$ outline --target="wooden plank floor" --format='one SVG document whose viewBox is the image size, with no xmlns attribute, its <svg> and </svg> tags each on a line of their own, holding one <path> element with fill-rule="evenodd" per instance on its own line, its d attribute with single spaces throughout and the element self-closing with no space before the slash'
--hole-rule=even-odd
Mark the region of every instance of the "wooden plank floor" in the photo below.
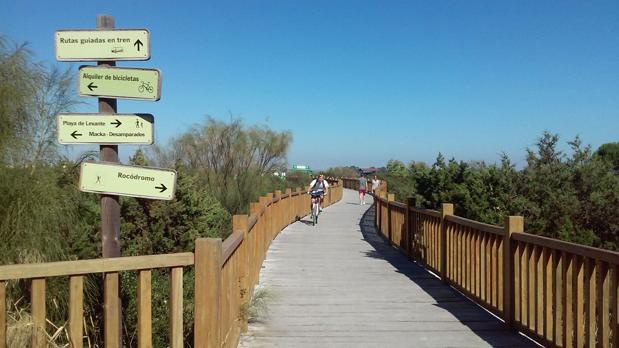
<svg viewBox="0 0 619 348">
<path fill-rule="evenodd" d="M 373 227 L 373 211 L 369 205 L 360 205 L 355 191 L 345 190 L 342 201 L 326 209 L 321 215 L 317 226 L 310 226 L 307 217 L 285 229 L 272 244 L 261 272 L 260 285 L 270 290 L 276 296 L 269 304 L 270 315 L 260 322 L 250 323 L 248 331 L 241 339 L 240 347 L 493 347 L 529 347 L 534 346 L 525 338 L 506 329 L 501 322 L 468 300 L 414 263 L 409 261 L 377 235 Z"/>
</svg>

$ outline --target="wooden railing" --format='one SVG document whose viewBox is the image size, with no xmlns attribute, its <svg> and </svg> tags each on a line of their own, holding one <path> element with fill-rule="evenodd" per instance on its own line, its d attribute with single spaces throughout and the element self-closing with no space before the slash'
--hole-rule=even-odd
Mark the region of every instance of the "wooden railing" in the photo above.
<svg viewBox="0 0 619 348">
<path fill-rule="evenodd" d="M 440 211 L 415 208 L 411 203 L 405 204 L 395 201 L 393 195 L 381 191 L 375 197 L 375 224 L 382 235 L 411 259 L 418 262 L 477 303 L 504 320 L 507 325 L 521 331 L 545 346 L 556 347 L 619 347 L 619 253 L 524 233 L 524 219 L 519 216 L 506 217 L 504 226 L 491 225 L 467 219 L 453 215 L 453 204 L 442 204 Z M 357 189 L 358 181 L 354 179 L 343 179 L 344 188 Z"/>
<path fill-rule="evenodd" d="M 0 266 L 0 348 L 7 347 L 7 300 L 6 287 L 8 282 L 20 279 L 29 279 L 31 283 L 31 315 L 35 331 L 32 337 L 32 347 L 47 347 L 46 322 L 46 278 L 69 276 L 69 302 L 68 333 L 70 347 L 82 347 L 84 338 L 83 316 L 84 276 L 93 273 L 104 274 L 104 287 L 119 288 L 119 272 L 136 271 L 138 276 L 138 284 L 136 293 L 138 308 L 137 338 L 139 347 L 152 347 L 151 302 L 151 273 L 153 269 L 169 269 L 170 283 L 168 299 L 170 323 L 169 331 L 170 347 L 183 347 L 183 267 L 195 267 L 194 324 L 194 347 L 235 347 L 246 324 L 241 315 L 241 307 L 249 301 L 257 282 L 262 263 L 271 242 L 284 227 L 310 212 L 310 200 L 304 190 L 298 189 L 293 192 L 289 188 L 284 194 L 280 191 L 259 198 L 259 202 L 250 204 L 250 215 L 234 215 L 233 220 L 233 233 L 225 240 L 210 238 L 196 239 L 194 252 L 172 254 L 30 264 Z M 106 347 L 116 347 L 120 345 L 121 306 L 105 306 L 104 321 L 104 341 Z M 324 201 L 325 206 L 339 201 L 342 196 L 342 182 L 332 182 Z"/>
</svg>

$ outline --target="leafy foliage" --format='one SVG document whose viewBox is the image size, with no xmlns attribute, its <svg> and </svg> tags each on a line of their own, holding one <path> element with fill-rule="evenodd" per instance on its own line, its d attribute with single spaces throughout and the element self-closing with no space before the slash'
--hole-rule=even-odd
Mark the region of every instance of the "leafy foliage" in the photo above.
<svg viewBox="0 0 619 348">
<path fill-rule="evenodd" d="M 387 165 L 387 177 L 389 188 L 401 202 L 412 196 L 417 206 L 437 209 L 442 202 L 454 203 L 457 215 L 492 224 L 501 224 L 506 215 L 523 215 L 528 232 L 608 249 L 619 250 L 619 216 L 616 211 L 619 206 L 619 177 L 614 166 L 614 144 L 604 144 L 594 155 L 589 146 L 583 147 L 579 137 L 569 142 L 571 153 L 569 157 L 558 149 L 559 136 L 546 132 L 538 140 L 536 148 L 527 150 L 527 164 L 523 170 L 517 171 L 506 155 L 502 156 L 500 165 L 489 165 L 483 162 L 470 163 L 456 162 L 453 158 L 447 162 L 440 153 L 431 168 L 422 163 L 411 162 L 406 168 L 402 162 L 391 160 Z"/>
<path fill-rule="evenodd" d="M 277 132 L 265 126 L 245 126 L 240 119 L 233 119 L 228 123 L 211 118 L 207 118 L 204 124 L 197 125 L 182 135 L 172 140 L 167 148 L 155 147 L 152 153 L 156 163 L 162 166 L 170 165 L 179 162 L 192 170 L 200 178 L 201 184 L 209 190 L 228 211 L 234 214 L 248 211 L 250 202 L 255 201 L 260 195 L 271 191 L 273 187 L 279 187 L 282 180 L 271 175 L 276 171 L 282 171 L 285 167 L 286 154 L 292 138 L 289 132 Z"/>
<path fill-rule="evenodd" d="M 323 174 L 327 177 L 332 177 L 336 178 L 341 177 L 357 177 L 359 174 L 359 168 L 353 166 L 350 166 L 346 167 L 333 167 L 326 170 Z"/>
<path fill-rule="evenodd" d="M 59 159 L 55 134 L 55 118 L 58 112 L 70 110 L 77 103 L 77 96 L 71 88 L 74 81 L 70 70 L 61 71 L 54 67 L 48 69 L 43 64 L 33 62 L 30 50 L 24 45 L 10 49 L 7 40 L 0 37 L 0 95 L 0 163 L 20 166 L 27 165 L 33 166 L 44 162 L 50 163 Z"/>
</svg>

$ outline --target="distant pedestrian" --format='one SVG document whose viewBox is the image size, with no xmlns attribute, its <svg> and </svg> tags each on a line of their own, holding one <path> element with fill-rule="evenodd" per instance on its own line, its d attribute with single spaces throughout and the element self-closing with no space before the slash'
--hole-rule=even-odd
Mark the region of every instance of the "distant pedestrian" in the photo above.
<svg viewBox="0 0 619 348">
<path fill-rule="evenodd" d="M 365 194 L 368 188 L 368 182 L 366 178 L 365 178 L 363 174 L 361 174 L 359 180 L 359 195 L 360 205 L 365 205 Z"/>
<path fill-rule="evenodd" d="M 371 182 L 372 182 L 372 187 L 371 185 L 372 191 L 372 193 L 375 194 L 380 184 L 380 180 L 378 179 L 376 175 L 375 175 Z"/>
</svg>

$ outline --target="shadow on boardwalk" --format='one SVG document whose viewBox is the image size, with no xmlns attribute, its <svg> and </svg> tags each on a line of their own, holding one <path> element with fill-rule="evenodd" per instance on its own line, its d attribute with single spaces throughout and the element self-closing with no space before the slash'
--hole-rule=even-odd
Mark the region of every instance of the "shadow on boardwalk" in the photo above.
<svg viewBox="0 0 619 348">
<path fill-rule="evenodd" d="M 389 243 L 384 237 L 377 232 L 374 223 L 374 206 L 365 212 L 360 221 L 360 230 L 365 241 L 369 243 L 375 250 L 364 252 L 366 257 L 381 259 L 391 264 L 397 272 L 406 276 L 436 301 L 433 305 L 447 311 L 479 337 L 493 347 L 537 347 L 537 345 L 525 337 L 510 329 L 500 320 L 478 306 L 454 289 L 444 283 L 415 262 L 411 261 L 403 254 Z"/>
</svg>

